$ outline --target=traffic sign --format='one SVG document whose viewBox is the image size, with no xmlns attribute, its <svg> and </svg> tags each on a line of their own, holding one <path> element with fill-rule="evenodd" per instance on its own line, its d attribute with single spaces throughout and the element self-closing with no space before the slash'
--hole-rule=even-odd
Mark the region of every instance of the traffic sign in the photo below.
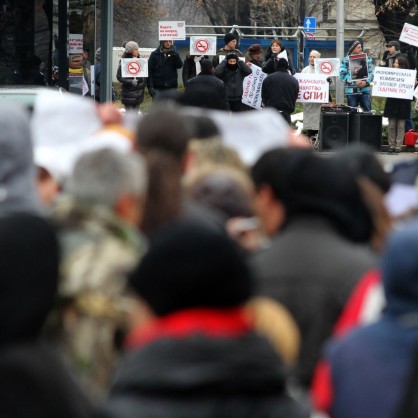
<svg viewBox="0 0 418 418">
<path fill-rule="evenodd" d="M 304 20 L 303 26 L 305 31 L 312 33 L 315 33 L 316 31 L 316 17 L 305 17 Z"/>
</svg>

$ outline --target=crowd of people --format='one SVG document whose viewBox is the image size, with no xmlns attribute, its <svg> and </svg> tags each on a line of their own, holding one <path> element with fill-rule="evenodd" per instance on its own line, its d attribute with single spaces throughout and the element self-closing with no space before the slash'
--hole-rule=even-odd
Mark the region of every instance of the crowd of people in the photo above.
<svg viewBox="0 0 418 418">
<path fill-rule="evenodd" d="M 176 85 L 163 82 L 168 73 L 179 70 L 181 62 L 170 42 L 162 42 L 152 58 L 160 76 L 135 83 L 119 73 L 127 111 L 122 112 L 112 103 L 99 103 L 72 93 L 42 92 L 31 109 L 0 105 L 0 267 L 0 309 L 4 319 L 0 329 L 0 381 L 3 415 L 17 418 L 40 417 L 88 418 L 196 417 L 359 418 L 404 418 L 416 415 L 418 348 L 418 259 L 413 249 L 418 247 L 418 160 L 388 167 L 364 144 L 353 145 L 325 156 L 315 152 L 306 136 L 297 134 L 289 125 L 287 114 L 273 106 L 257 111 L 229 111 L 233 96 L 217 74 L 251 68 L 239 57 L 234 39 L 225 35 L 224 60 L 200 59 L 201 72 L 187 82 L 185 92 L 173 94 Z M 265 65 L 277 67 L 265 80 L 294 76 L 284 48 L 281 57 Z M 137 113 L 145 85 L 154 90 L 152 105 L 146 114 Z M 261 46 L 253 44 L 245 54 L 253 66 L 260 62 Z M 132 41 L 125 44 L 125 55 L 138 56 L 139 44 Z"/>
</svg>

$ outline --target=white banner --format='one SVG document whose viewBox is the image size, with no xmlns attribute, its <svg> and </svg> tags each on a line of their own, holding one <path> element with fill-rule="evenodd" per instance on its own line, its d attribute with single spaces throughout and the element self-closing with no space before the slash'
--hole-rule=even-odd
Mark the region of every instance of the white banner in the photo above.
<svg viewBox="0 0 418 418">
<path fill-rule="evenodd" d="M 303 103 L 329 103 L 329 84 L 327 80 L 327 76 L 320 74 L 312 74 L 298 73 L 293 76 L 299 81 L 299 92 L 298 97 L 296 101 Z"/>
<path fill-rule="evenodd" d="M 243 82 L 243 92 L 242 103 L 257 109 L 261 109 L 261 90 L 263 81 L 268 75 L 262 71 L 261 68 L 253 64 L 251 67 L 252 73 L 245 78 Z"/>
<path fill-rule="evenodd" d="M 318 58 L 314 60 L 315 73 L 318 74 L 322 74 L 328 76 L 339 76 L 340 70 L 340 59 L 338 58 Z"/>
<path fill-rule="evenodd" d="M 416 70 L 403 69 L 399 68 L 377 67 L 376 66 L 374 76 L 372 94 L 374 96 L 407 99 L 412 100 L 415 86 Z"/>
<path fill-rule="evenodd" d="M 125 58 L 121 60 L 121 73 L 122 77 L 148 77 L 148 60 L 141 58 Z"/>
<path fill-rule="evenodd" d="M 185 40 L 186 38 L 185 21 L 159 21 L 159 40 Z"/>
<path fill-rule="evenodd" d="M 216 36 L 205 36 L 207 37 L 199 36 L 190 36 L 190 54 L 199 56 L 204 55 L 216 55 Z"/>
<path fill-rule="evenodd" d="M 399 40 L 400 41 L 414 46 L 418 46 L 418 27 L 407 23 L 405 23 L 402 30 Z"/>
</svg>

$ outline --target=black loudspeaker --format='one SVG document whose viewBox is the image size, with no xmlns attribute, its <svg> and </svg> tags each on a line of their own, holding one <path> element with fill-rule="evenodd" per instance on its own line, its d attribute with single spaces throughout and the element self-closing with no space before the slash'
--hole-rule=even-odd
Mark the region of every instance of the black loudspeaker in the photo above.
<svg viewBox="0 0 418 418">
<path fill-rule="evenodd" d="M 335 150 L 347 146 L 349 133 L 349 113 L 345 112 L 326 112 L 320 114 L 320 129 L 319 133 L 320 145 L 320 150 Z"/>
<path fill-rule="evenodd" d="M 382 126 L 382 116 L 365 113 L 355 113 L 350 115 L 349 143 L 356 143 L 360 142 L 368 145 L 372 148 L 376 150 L 381 150 Z"/>
</svg>

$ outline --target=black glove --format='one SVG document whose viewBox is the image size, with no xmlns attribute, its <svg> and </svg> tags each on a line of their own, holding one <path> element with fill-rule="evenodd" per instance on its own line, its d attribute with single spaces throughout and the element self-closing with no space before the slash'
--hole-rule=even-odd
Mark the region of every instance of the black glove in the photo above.
<svg viewBox="0 0 418 418">
<path fill-rule="evenodd" d="M 156 92 L 154 88 L 148 88 L 148 91 L 151 97 L 153 98 L 155 96 Z"/>
</svg>

